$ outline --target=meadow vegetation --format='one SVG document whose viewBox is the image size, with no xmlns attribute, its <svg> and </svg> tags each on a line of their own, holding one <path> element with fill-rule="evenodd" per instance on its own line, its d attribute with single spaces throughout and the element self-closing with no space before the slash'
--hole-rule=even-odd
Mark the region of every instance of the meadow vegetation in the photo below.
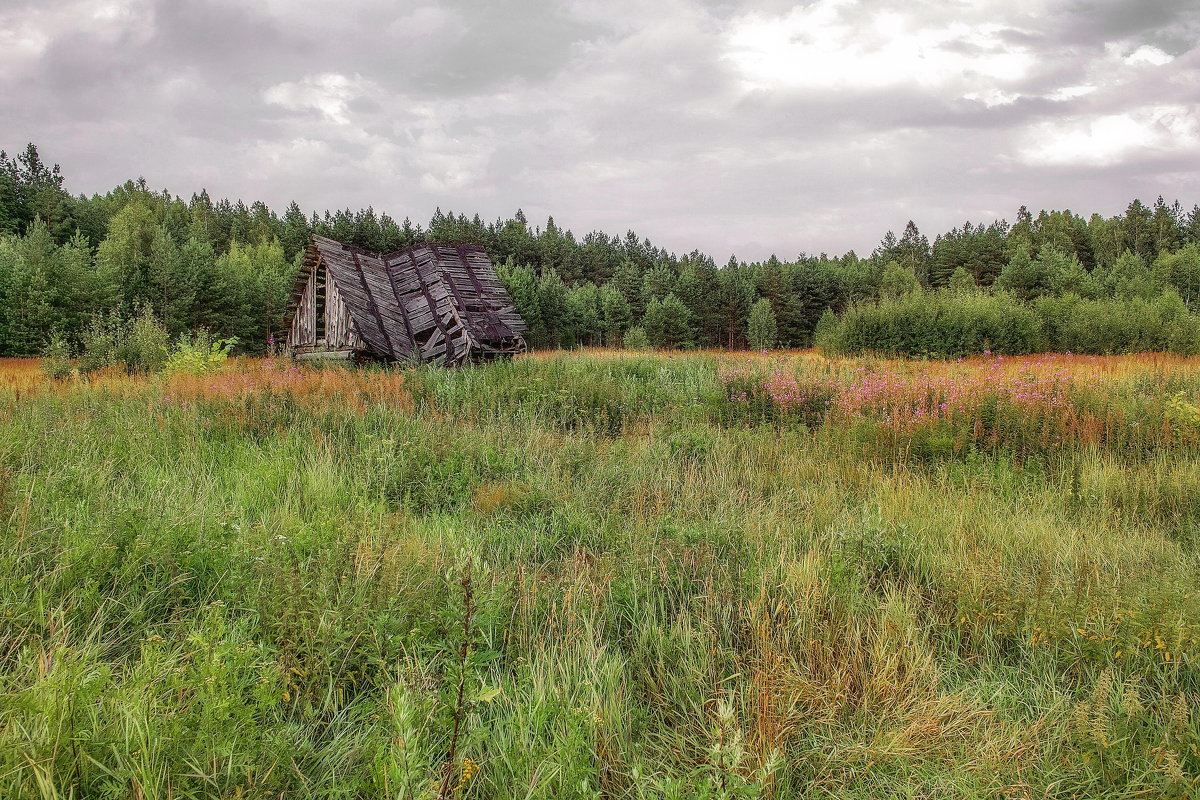
<svg viewBox="0 0 1200 800">
<path fill-rule="evenodd" d="M 0 360 L 0 797 L 9 798 L 392 798 L 1195 797 L 1200 788 L 1200 407 L 1200 360 L 1168 355 L 983 357 L 935 362 L 825 358 L 812 351 L 773 355 L 624 352 L 555 354 L 453 370 L 320 369 L 267 360 L 224 361 L 209 342 L 191 352 L 206 367 L 145 374 L 118 367 L 41 370 L 33 360 Z"/>
</svg>

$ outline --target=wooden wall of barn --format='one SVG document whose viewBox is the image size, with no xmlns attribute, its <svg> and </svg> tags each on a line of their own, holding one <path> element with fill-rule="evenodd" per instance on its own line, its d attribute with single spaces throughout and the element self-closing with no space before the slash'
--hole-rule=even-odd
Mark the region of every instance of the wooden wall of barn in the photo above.
<svg viewBox="0 0 1200 800">
<path fill-rule="evenodd" d="M 315 269 L 309 272 L 307 282 L 296 307 L 288 337 L 288 347 L 291 348 L 315 345 Z"/>
<path fill-rule="evenodd" d="M 327 292 L 326 309 L 326 346 L 332 348 L 348 348 L 356 350 L 366 350 L 366 344 L 356 332 L 348 309 L 338 290 L 335 282 L 329 280 Z"/>
<path fill-rule="evenodd" d="M 294 348 L 342 350 L 367 350 L 366 345 L 356 331 L 349 311 L 334 282 L 329 278 L 323 265 L 318 265 L 317 269 L 311 271 L 296 310 L 288 338 L 288 347 Z M 319 271 L 326 274 L 327 281 L 324 324 L 325 329 L 323 338 L 317 339 L 316 298 L 316 288 Z"/>
</svg>

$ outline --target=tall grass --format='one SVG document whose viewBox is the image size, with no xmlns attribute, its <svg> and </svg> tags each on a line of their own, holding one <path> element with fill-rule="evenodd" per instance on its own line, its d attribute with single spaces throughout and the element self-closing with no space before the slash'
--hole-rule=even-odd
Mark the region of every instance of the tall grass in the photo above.
<svg viewBox="0 0 1200 800">
<path fill-rule="evenodd" d="M 453 371 L 349 371 L 250 361 L 201 378 L 106 375 L 52 382 L 26 364 L 3 365 L 0 387 L 0 797 L 549 797 L 1191 797 L 1200 789 L 1200 563 L 1197 559 L 1195 437 L 1167 400 L 1197 401 L 1197 362 L 1172 357 L 979 359 L 959 363 L 825 360 L 806 354 L 781 358 L 666 357 L 525 359 Z"/>
</svg>

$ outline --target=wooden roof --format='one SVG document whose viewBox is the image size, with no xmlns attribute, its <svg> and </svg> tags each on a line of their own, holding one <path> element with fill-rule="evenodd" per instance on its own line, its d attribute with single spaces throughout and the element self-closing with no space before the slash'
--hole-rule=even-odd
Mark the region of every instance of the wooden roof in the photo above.
<svg viewBox="0 0 1200 800">
<path fill-rule="evenodd" d="M 481 247 L 425 244 L 386 254 L 376 254 L 323 237 L 314 236 L 293 296 L 292 309 L 297 305 L 310 272 L 323 262 L 351 316 L 357 332 L 374 354 L 388 359 L 458 362 L 472 356 L 524 351 L 525 323 L 516 311 L 486 252 Z"/>
</svg>

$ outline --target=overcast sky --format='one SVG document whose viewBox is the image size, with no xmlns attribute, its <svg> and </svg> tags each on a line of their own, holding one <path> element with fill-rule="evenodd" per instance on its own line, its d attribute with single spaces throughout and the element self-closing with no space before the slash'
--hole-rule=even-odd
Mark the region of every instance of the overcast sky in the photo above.
<svg viewBox="0 0 1200 800">
<path fill-rule="evenodd" d="M 134 176 L 186 197 L 205 186 L 214 197 L 263 199 L 280 213 L 293 198 L 306 210 L 366 206 L 424 224 L 437 206 L 493 219 L 521 207 L 537 225 L 549 214 L 579 236 L 596 227 L 621 236 L 629 228 L 676 252 L 704 249 L 722 263 L 731 251 L 743 259 L 873 249 L 886 229 L 901 230 L 909 217 L 931 235 L 967 220 L 1013 219 L 1018 205 L 1118 214 L 1133 197 L 1200 202 L 1200 0 L 974 0 L 970 2 L 627 0 L 397 2 L 393 0 L 0 0 L 0 146 L 12 153 L 34 140 L 46 159 L 61 163 L 71 192 L 103 192 Z"/>
</svg>

